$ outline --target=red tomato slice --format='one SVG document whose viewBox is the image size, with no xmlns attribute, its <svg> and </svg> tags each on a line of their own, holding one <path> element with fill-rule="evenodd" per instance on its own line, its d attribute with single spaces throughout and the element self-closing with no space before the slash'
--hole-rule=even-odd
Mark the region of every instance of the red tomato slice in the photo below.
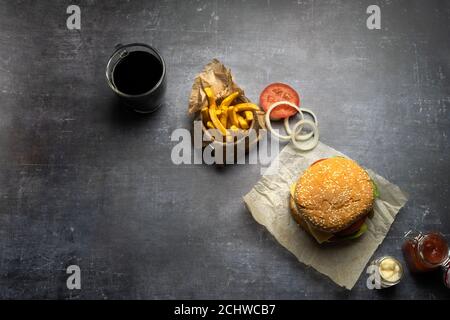
<svg viewBox="0 0 450 320">
<path fill-rule="evenodd" d="M 262 92 L 260 96 L 260 104 L 266 112 L 273 103 L 281 101 L 288 101 L 293 103 L 298 106 L 300 106 L 300 99 L 298 94 L 293 88 L 286 84 L 282 83 L 272 83 L 265 88 Z M 280 105 L 271 112 L 270 119 L 275 120 L 283 119 L 291 116 L 296 114 L 298 111 L 287 105 Z"/>
<path fill-rule="evenodd" d="M 327 158 L 324 158 L 320 159 L 314 162 L 310 165 L 310 167 L 320 162 L 329 159 Z"/>
</svg>

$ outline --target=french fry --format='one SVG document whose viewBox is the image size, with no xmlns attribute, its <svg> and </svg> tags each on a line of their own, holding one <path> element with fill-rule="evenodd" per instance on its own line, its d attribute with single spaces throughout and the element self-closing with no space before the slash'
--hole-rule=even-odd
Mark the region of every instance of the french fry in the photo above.
<svg viewBox="0 0 450 320">
<path fill-rule="evenodd" d="M 244 111 L 245 118 L 248 122 L 249 121 L 253 120 L 253 112 L 251 111 Z"/>
<path fill-rule="evenodd" d="M 235 105 L 236 112 L 249 111 L 259 111 L 260 109 L 258 106 L 252 103 L 242 103 Z"/>
<path fill-rule="evenodd" d="M 248 123 L 247 122 L 241 115 L 237 115 L 239 123 L 242 129 L 248 129 L 249 127 Z"/>
<path fill-rule="evenodd" d="M 233 127 L 232 114 L 232 107 L 228 107 L 230 108 L 227 108 L 228 121 L 227 122 L 228 126 L 230 126 L 230 129 L 232 125 Z"/>
<path fill-rule="evenodd" d="M 211 119 L 212 124 L 218 129 L 222 135 L 226 136 L 228 133 L 227 129 L 224 127 L 217 116 L 216 104 L 214 100 L 214 103 L 210 105 L 209 112 L 209 116 Z"/>
<path fill-rule="evenodd" d="M 204 91 L 208 98 L 210 108 L 214 106 L 215 108 L 216 106 L 216 104 L 213 89 L 209 87 L 205 88 L 204 87 Z"/>
<path fill-rule="evenodd" d="M 237 132 L 239 129 L 237 126 L 233 125 L 231 125 L 230 130 L 235 131 L 233 132 Z"/>
<path fill-rule="evenodd" d="M 230 107 L 226 106 L 222 106 L 221 108 L 220 106 L 222 113 L 223 113 L 227 114 L 228 108 Z"/>
<path fill-rule="evenodd" d="M 211 129 L 215 129 L 215 128 L 212 122 L 211 121 L 207 121 L 207 128 Z"/>
<path fill-rule="evenodd" d="M 240 126 L 240 125 L 236 111 L 235 107 L 230 107 L 231 111 L 231 121 L 232 125 L 233 125 L 239 128 Z"/>
<path fill-rule="evenodd" d="M 209 109 L 209 112 L 211 120 L 214 125 L 224 136 L 227 135 L 227 131 L 225 127 L 223 126 L 221 122 L 218 118 L 216 112 L 215 107 L 213 107 Z"/>
<path fill-rule="evenodd" d="M 238 97 L 239 93 L 240 92 L 234 92 L 224 99 L 223 100 L 221 104 L 220 103 L 220 108 L 227 107 Z"/>
<path fill-rule="evenodd" d="M 225 109 L 223 109 L 220 115 L 219 119 L 222 124 L 226 129 L 227 127 L 227 121 L 228 117 L 227 110 Z"/>
<path fill-rule="evenodd" d="M 209 114 L 211 121 L 215 128 L 216 128 L 220 131 L 222 135 L 226 136 L 228 134 L 227 130 L 222 124 L 218 117 L 217 112 L 217 108 L 213 91 L 210 87 L 204 88 L 204 90 L 208 97 L 209 103 Z"/>
</svg>

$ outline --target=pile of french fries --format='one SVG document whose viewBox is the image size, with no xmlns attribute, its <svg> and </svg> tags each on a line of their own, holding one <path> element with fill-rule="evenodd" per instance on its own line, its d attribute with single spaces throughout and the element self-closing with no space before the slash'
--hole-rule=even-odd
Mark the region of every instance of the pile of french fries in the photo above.
<svg viewBox="0 0 450 320">
<path fill-rule="evenodd" d="M 203 89 L 208 97 L 208 106 L 201 109 L 202 120 L 206 128 L 211 129 L 218 129 L 223 136 L 226 136 L 230 134 L 229 130 L 236 132 L 240 130 L 246 130 L 250 128 L 251 123 L 254 119 L 254 112 L 261 110 L 258 106 L 252 103 L 240 103 L 233 105 L 234 100 L 239 96 L 239 92 L 235 92 L 223 99 L 219 105 L 211 86 Z"/>
</svg>

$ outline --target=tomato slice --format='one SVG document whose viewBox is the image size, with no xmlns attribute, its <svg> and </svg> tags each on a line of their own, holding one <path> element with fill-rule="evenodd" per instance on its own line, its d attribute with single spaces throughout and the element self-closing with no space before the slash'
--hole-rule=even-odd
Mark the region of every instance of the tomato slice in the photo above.
<svg viewBox="0 0 450 320">
<path fill-rule="evenodd" d="M 314 162 L 310 165 L 310 167 L 320 162 L 329 159 L 327 158 L 324 158 L 320 159 Z"/>
<path fill-rule="evenodd" d="M 282 83 L 272 83 L 265 88 L 262 92 L 260 96 L 260 105 L 266 112 L 273 103 L 281 101 L 288 101 L 293 103 L 298 106 L 300 106 L 300 99 L 298 94 L 293 88 L 286 84 Z M 271 113 L 270 118 L 272 120 L 277 120 L 286 118 L 296 114 L 298 111 L 294 109 L 288 105 L 280 105 L 274 109 Z"/>
</svg>

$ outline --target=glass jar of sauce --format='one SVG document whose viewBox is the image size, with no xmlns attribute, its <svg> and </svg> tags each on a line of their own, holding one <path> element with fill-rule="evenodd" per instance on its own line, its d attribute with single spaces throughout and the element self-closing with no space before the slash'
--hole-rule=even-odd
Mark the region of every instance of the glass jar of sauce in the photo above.
<svg viewBox="0 0 450 320">
<path fill-rule="evenodd" d="M 399 260 L 391 256 L 384 256 L 372 261 L 371 265 L 375 266 L 376 269 L 379 276 L 380 287 L 378 288 L 381 289 L 391 287 L 399 283 L 403 276 L 403 269 L 402 265 Z"/>
<path fill-rule="evenodd" d="M 418 232 L 410 231 L 405 237 L 405 241 L 402 247 L 402 250 L 407 264 L 411 272 L 425 272 L 433 270 L 449 262 L 449 248 L 446 240 L 443 235 L 437 232 L 430 232 L 425 234 Z"/>
</svg>

